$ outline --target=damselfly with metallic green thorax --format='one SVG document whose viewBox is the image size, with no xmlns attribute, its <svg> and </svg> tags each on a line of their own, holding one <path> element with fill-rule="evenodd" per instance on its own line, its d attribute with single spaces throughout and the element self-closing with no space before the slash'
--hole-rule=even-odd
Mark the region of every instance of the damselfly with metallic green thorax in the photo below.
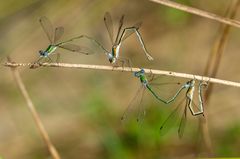
<svg viewBox="0 0 240 159">
<path fill-rule="evenodd" d="M 203 88 L 207 87 L 208 83 L 204 81 L 199 81 L 198 88 L 198 93 L 196 98 L 198 98 L 198 103 L 197 105 L 194 101 L 195 85 L 196 81 L 194 80 L 190 80 L 184 84 L 184 87 L 187 88 L 186 95 L 185 93 L 185 98 L 181 101 L 173 111 L 167 118 L 163 123 L 161 127 L 160 128 L 160 134 L 165 134 L 174 124 L 180 111 L 181 106 L 185 99 L 186 101 L 183 113 L 182 114 L 178 130 L 178 136 L 181 138 L 183 135 L 186 124 L 187 116 L 187 109 L 188 107 L 190 111 L 193 116 L 203 115 L 204 117 L 204 110 L 202 92 Z"/>
<path fill-rule="evenodd" d="M 187 88 L 187 86 L 185 85 L 181 86 L 173 96 L 167 100 L 166 100 L 161 97 L 160 97 L 158 92 L 154 90 L 154 87 L 156 87 L 160 85 L 173 84 L 177 84 L 177 85 L 181 84 L 178 82 L 170 83 L 171 82 L 163 83 L 158 83 L 154 82 L 156 79 L 156 77 L 152 76 L 152 77 L 149 81 L 147 78 L 145 74 L 145 73 L 144 69 L 139 70 L 141 71 L 134 72 L 134 76 L 140 79 L 141 85 L 137 92 L 135 96 L 132 100 L 124 113 L 122 117 L 122 119 L 123 121 L 126 117 L 128 113 L 132 108 L 131 109 L 132 103 L 132 102 L 136 100 L 136 98 L 139 98 L 140 96 L 140 105 L 139 107 L 137 121 L 139 121 L 145 114 L 145 109 L 142 109 L 141 105 L 142 99 L 143 96 L 146 89 L 153 95 L 155 99 L 156 99 L 160 102 L 165 103 L 163 104 L 168 104 L 174 101 L 183 89 Z M 159 91 L 161 91 L 160 89 Z"/>
<path fill-rule="evenodd" d="M 55 54 L 57 48 L 61 48 L 72 52 L 75 52 L 87 55 L 91 53 L 88 50 L 87 52 L 87 48 L 79 46 L 79 45 L 71 43 L 72 42 L 77 39 L 79 39 L 79 36 L 77 37 L 72 38 L 68 40 L 60 42 L 58 42 L 64 33 L 64 28 L 62 27 L 56 27 L 54 31 L 54 29 L 50 21 L 47 17 L 44 16 L 40 18 L 39 21 L 43 29 L 43 30 L 47 36 L 50 43 L 48 47 L 44 50 L 40 50 L 39 52 L 40 58 L 36 61 L 39 62 L 43 59 L 48 59 L 48 61 L 52 61 L 52 59 L 50 57 L 51 54 Z M 58 57 L 60 56 L 59 52 L 58 54 L 57 52 Z"/>
<path fill-rule="evenodd" d="M 121 16 L 119 23 L 119 25 L 116 37 L 114 42 L 113 24 L 111 16 L 109 12 L 106 12 L 104 16 L 104 22 L 110 37 L 111 42 L 112 46 L 111 51 L 107 50 L 103 45 L 93 38 L 85 35 L 81 36 L 90 40 L 102 49 L 111 64 L 116 64 L 118 60 L 122 62 L 123 65 L 126 61 L 129 66 L 131 65 L 131 64 L 129 59 L 125 58 L 119 56 L 120 52 L 120 48 L 123 41 L 128 38 L 128 37 L 134 33 L 136 34 L 143 49 L 144 53 L 148 60 L 153 60 L 153 58 L 148 52 L 141 36 L 139 29 L 142 23 L 140 22 L 131 27 L 127 27 L 123 29 L 121 28 L 123 27 L 124 15 Z"/>
</svg>

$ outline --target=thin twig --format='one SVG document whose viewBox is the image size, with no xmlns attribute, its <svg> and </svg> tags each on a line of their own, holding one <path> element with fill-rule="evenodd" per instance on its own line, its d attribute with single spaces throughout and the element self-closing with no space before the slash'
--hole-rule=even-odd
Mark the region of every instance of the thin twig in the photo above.
<svg viewBox="0 0 240 159">
<path fill-rule="evenodd" d="M 12 68 L 13 75 L 18 86 L 21 92 L 27 103 L 28 108 L 30 111 L 38 128 L 41 135 L 42 135 L 43 139 L 46 144 L 51 155 L 53 159 L 60 159 L 60 157 L 56 149 L 52 143 L 48 135 L 38 114 L 30 97 L 25 87 L 24 83 L 23 83 L 19 73 L 16 67 L 12 67 L 11 70 Z"/>
<path fill-rule="evenodd" d="M 204 119 L 203 117 L 199 118 L 200 129 L 201 131 L 203 141 L 202 142 L 206 151 L 208 155 L 208 157 L 212 157 L 214 156 L 212 143 L 209 130 L 208 118 L 208 114 L 205 108 Z M 199 147 L 199 144 L 198 145 Z"/>
<path fill-rule="evenodd" d="M 206 66 L 204 75 L 209 75 L 212 77 L 216 77 L 220 64 L 222 56 L 224 52 L 228 39 L 230 30 L 230 26 L 228 25 L 224 25 L 219 39 L 217 39 L 217 47 L 215 50 L 214 48 L 211 54 L 213 54 L 212 55 L 208 61 L 211 61 L 211 64 L 209 64 Z M 240 1 L 239 0 L 235 0 L 232 5 L 231 5 L 229 10 L 230 18 L 234 18 L 240 5 Z M 205 96 L 205 101 L 208 101 L 209 97 L 210 96 L 213 89 L 213 85 L 209 85 L 208 89 Z M 212 72 L 210 74 L 210 68 L 213 68 Z"/>
<path fill-rule="evenodd" d="M 211 77 L 216 77 L 219 67 L 222 55 L 223 54 L 228 40 L 230 29 L 230 25 L 226 25 L 222 24 L 221 26 L 222 30 L 221 30 L 219 38 L 217 39 L 215 44 L 213 48 L 207 64 L 205 68 L 204 75 L 209 75 L 209 73 Z M 203 136 L 204 144 L 205 142 L 204 148 L 205 146 L 207 150 L 211 157 L 213 153 L 212 146 L 208 129 L 208 117 L 207 115 L 204 122 L 201 118 L 200 121 L 200 123 Z M 226 13 L 226 16 L 230 15 L 230 19 L 234 19 L 240 4 L 240 1 L 238 0 L 234 0 L 228 9 Z M 213 88 L 214 85 L 212 83 L 208 88 L 204 97 L 206 103 L 209 102 L 210 96 L 212 92 Z M 213 68 L 212 72 L 210 74 L 210 69 Z"/>
<path fill-rule="evenodd" d="M 222 17 L 212 13 L 195 8 L 191 7 L 181 4 L 168 0 L 150 0 L 150 1 L 162 4 L 167 6 L 170 7 L 184 11 L 190 13 L 207 18 L 223 23 L 240 28 L 240 22 L 236 20 L 233 20 L 228 18 Z"/>
<path fill-rule="evenodd" d="M 216 77 L 217 72 L 220 64 L 221 58 L 227 43 L 229 35 L 230 29 L 230 25 L 228 25 L 222 24 L 220 27 L 220 34 L 219 38 L 217 38 L 210 55 L 208 59 L 208 61 L 204 71 L 204 75 L 208 75 L 210 74 L 211 77 Z M 204 147 L 207 151 L 208 153 L 208 157 L 212 157 L 213 155 L 213 150 L 209 132 L 208 125 L 208 117 L 206 114 L 205 119 L 200 118 L 200 125 L 203 139 L 204 143 Z M 231 19 L 234 19 L 235 16 L 238 8 L 240 4 L 240 1 L 238 0 L 233 0 L 229 7 L 228 7 L 227 11 L 225 15 L 227 17 L 229 14 Z M 205 103 L 209 102 L 209 98 L 213 89 L 213 84 L 210 84 L 208 88 L 204 97 L 205 101 Z M 209 73 L 210 72 L 212 67 L 213 67 L 212 73 Z M 205 107 L 205 111 L 207 108 L 209 107 Z"/>
<path fill-rule="evenodd" d="M 148 73 L 159 75 L 163 75 L 170 76 L 186 78 L 191 79 L 195 79 L 200 81 L 204 81 L 214 83 L 231 86 L 236 87 L 240 87 L 240 83 L 236 82 L 229 81 L 225 80 L 218 79 L 216 78 L 212 78 L 204 76 L 190 74 L 174 72 L 170 71 L 159 70 L 149 69 L 145 69 L 144 67 L 145 72 Z M 122 67 L 116 67 L 101 65 L 94 65 L 80 64 L 60 63 L 39 63 L 40 66 L 45 67 L 51 67 L 70 68 L 89 69 L 105 70 L 112 71 L 117 71 L 128 72 L 139 71 L 140 68 Z M 14 63 L 8 62 L 4 64 L 4 66 L 9 67 L 31 66 L 34 64 L 32 63 Z"/>
</svg>

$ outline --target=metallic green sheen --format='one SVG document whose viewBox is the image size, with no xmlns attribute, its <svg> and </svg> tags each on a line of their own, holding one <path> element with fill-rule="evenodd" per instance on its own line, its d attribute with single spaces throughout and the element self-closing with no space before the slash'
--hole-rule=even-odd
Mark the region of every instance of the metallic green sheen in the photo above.
<svg viewBox="0 0 240 159">
<path fill-rule="evenodd" d="M 57 46 L 53 45 L 49 45 L 47 49 L 46 48 L 46 53 L 47 51 L 49 55 L 50 54 L 56 50 L 57 48 Z"/>
</svg>

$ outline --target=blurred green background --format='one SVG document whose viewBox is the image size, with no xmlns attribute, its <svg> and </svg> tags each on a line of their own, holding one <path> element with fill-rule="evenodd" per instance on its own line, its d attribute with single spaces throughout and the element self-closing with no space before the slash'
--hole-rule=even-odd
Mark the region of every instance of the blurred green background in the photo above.
<svg viewBox="0 0 240 159">
<path fill-rule="evenodd" d="M 48 68 L 41 68 L 33 70 L 26 68 L 20 68 L 20 73 L 32 99 L 51 138 L 62 158 L 80 159 L 113 159 L 132 158 L 144 159 L 167 158 L 188 158 L 206 155 L 201 140 L 199 141 L 198 119 L 191 116 L 189 112 L 186 130 L 183 138 L 179 139 L 177 135 L 178 124 L 173 125 L 169 133 L 163 136 L 159 136 L 159 128 L 177 102 L 167 107 L 158 102 L 146 92 L 143 105 L 146 109 L 144 120 L 139 123 L 136 122 L 137 112 L 129 113 L 129 120 L 121 122 L 121 117 L 139 87 L 139 82 L 131 73 L 95 70 Z M 0 5 L 0 57 L 2 61 L 8 54 L 17 62 L 31 62 L 37 59 L 39 50 L 47 47 L 48 40 L 39 23 L 39 17 L 45 15 L 50 19 L 54 26 L 64 26 L 65 30 L 64 39 L 83 34 L 95 37 L 107 48 L 111 47 L 109 38 L 103 20 L 104 12 L 109 11 L 112 15 L 115 26 L 123 12 L 126 16 L 125 26 L 130 26 L 139 21 L 144 22 L 140 30 L 149 51 L 155 59 L 152 63 L 147 61 L 137 40 L 135 34 L 125 41 L 121 49 L 122 56 L 132 59 L 134 67 L 143 67 L 189 73 L 202 75 L 210 52 L 216 38 L 219 33 L 219 23 L 204 18 L 189 14 L 144 0 L 68 0 L 11 0 L 5 1 L 1 0 Z M 51 158 L 45 146 L 22 97 L 13 79 L 9 68 L 0 67 L 0 156 L 6 159 L 16 159 L 20 158 L 29 159 Z M 209 128 L 215 156 L 232 157 L 240 156 L 240 124 L 239 89 L 216 84 L 210 101 L 206 107 L 209 121 Z M 232 27 L 227 47 L 219 69 L 218 78 L 236 81 L 240 81 L 239 52 L 240 30 Z M 68 52 L 60 49 L 61 55 L 61 62 L 91 64 L 110 65 L 104 54 L 100 53 L 87 56 Z M 230 3 L 224 0 L 214 1 L 202 0 L 198 1 L 190 0 L 184 0 L 179 2 L 215 13 L 223 16 Z M 173 79 L 183 83 L 187 79 Z"/>
</svg>

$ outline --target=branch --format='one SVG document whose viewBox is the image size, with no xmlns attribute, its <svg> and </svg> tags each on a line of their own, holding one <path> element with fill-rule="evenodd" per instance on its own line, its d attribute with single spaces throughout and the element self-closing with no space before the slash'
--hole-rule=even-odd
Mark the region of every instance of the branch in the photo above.
<svg viewBox="0 0 240 159">
<path fill-rule="evenodd" d="M 228 25 L 224 25 L 221 32 L 219 33 L 219 37 L 220 38 L 216 39 L 216 45 L 212 50 L 211 55 L 208 61 L 210 62 L 205 66 L 205 71 L 204 75 L 209 75 L 212 77 L 216 77 L 216 76 L 218 72 L 222 57 L 222 56 L 224 52 L 229 38 L 230 26 Z M 236 15 L 240 5 L 240 1 L 238 0 L 234 0 L 236 1 L 233 1 L 231 6 L 229 8 L 227 13 L 232 19 L 235 18 Z M 213 85 L 209 85 L 208 90 L 207 89 L 205 97 L 205 101 L 208 101 L 213 89 Z M 210 68 L 214 68 L 212 70 L 212 72 L 210 72 Z"/>
<path fill-rule="evenodd" d="M 60 159 L 60 157 L 56 149 L 52 143 L 48 135 L 38 114 L 30 97 L 25 87 L 24 83 L 23 83 L 18 71 L 15 67 L 12 67 L 12 70 L 14 78 L 21 92 L 27 103 L 28 108 L 30 111 L 38 128 L 41 135 L 42 135 L 43 139 L 47 146 L 49 151 L 52 156 L 53 159 Z"/>
<path fill-rule="evenodd" d="M 211 77 L 197 75 L 182 73 L 161 70 L 147 69 L 144 68 L 145 72 L 148 73 L 159 75 L 163 75 L 177 77 L 192 79 L 214 83 L 231 86 L 236 87 L 240 87 L 240 83 L 236 82 L 228 81 L 215 78 L 209 78 Z M 51 67 L 70 68 L 89 69 L 103 70 L 114 71 L 131 72 L 140 70 L 140 68 L 121 67 L 117 67 L 101 65 L 94 65 L 80 64 L 60 63 L 39 63 L 40 66 L 45 67 Z M 9 67 L 31 66 L 35 64 L 31 63 L 16 63 L 8 62 L 4 64 L 4 66 Z"/>
<path fill-rule="evenodd" d="M 195 8 L 191 7 L 181 4 L 168 0 L 149 0 L 156 3 L 161 3 L 159 4 L 165 5 L 169 7 L 177 9 L 190 13 L 201 16 L 207 18 L 223 23 L 240 28 L 240 22 L 236 20 L 233 20 L 228 18 L 222 17 L 212 13 Z"/>
</svg>

